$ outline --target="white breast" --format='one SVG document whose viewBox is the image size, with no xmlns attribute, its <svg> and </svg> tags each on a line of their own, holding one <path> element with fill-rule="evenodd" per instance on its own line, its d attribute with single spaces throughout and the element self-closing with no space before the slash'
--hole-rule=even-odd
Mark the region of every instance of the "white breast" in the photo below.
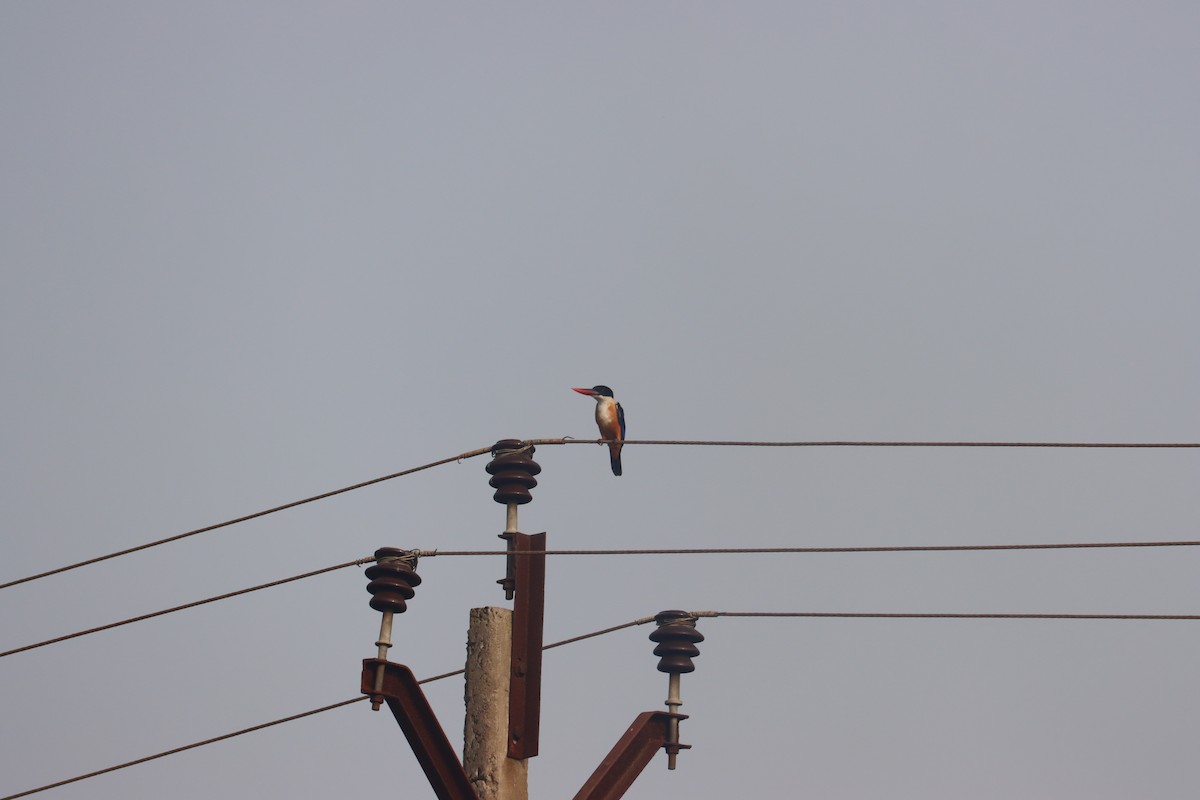
<svg viewBox="0 0 1200 800">
<path fill-rule="evenodd" d="M 616 402 L 611 398 L 602 396 L 597 398 L 597 403 L 595 416 L 598 425 L 603 428 L 610 428 L 617 425 Z"/>
</svg>

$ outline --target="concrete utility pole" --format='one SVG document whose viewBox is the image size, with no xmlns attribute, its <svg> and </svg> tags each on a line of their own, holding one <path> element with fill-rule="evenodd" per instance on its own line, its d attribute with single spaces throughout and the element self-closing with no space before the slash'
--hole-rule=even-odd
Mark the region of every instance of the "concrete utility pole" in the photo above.
<svg viewBox="0 0 1200 800">
<path fill-rule="evenodd" d="M 480 800 L 528 800 L 528 760 L 507 758 L 512 625 L 512 613 L 509 609 L 488 607 L 471 609 L 468 636 L 465 681 L 464 769 Z"/>
</svg>

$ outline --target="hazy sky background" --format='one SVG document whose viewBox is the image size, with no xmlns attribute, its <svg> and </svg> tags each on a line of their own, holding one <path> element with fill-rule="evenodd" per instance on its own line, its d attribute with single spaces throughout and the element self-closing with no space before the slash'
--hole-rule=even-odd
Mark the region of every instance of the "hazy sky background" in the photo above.
<svg viewBox="0 0 1200 800">
<path fill-rule="evenodd" d="M 625 406 L 631 438 L 1197 441 L 1200 276 L 1200 7 L 1178 2 L 506 3 L 502 4 L 11 2 L 0 5 L 0 367 L 4 376 L 0 583 L 515 437 L 594 436 L 591 403 L 568 387 L 608 383 Z M 702 654 L 683 683 L 685 752 L 674 774 L 656 759 L 627 797 L 1183 798 L 1200 784 L 1199 622 L 701 620 Z M 1196 451 L 626 448 L 624 477 L 614 479 L 600 447 L 539 447 L 542 476 L 520 527 L 567 548 L 967 544 L 1196 538 Z M 347 570 L 0 659 L 0 795 L 27 789 L 354 696 L 378 629 L 360 569 Z M 672 608 L 753 611 L 1200 613 L 1192 549 L 988 553 L 552 558 L 545 635 L 550 642 Z M 377 547 L 495 548 L 504 522 L 480 457 L 0 592 L 0 650 L 368 555 Z M 433 796 L 393 719 L 359 704 L 45 793 L 58 798 Z M 644 625 L 546 653 L 541 755 L 530 766 L 533 798 L 571 797 L 638 711 L 661 708 L 666 692 Z M 503 604 L 500 558 L 445 558 L 422 561 L 423 584 L 396 626 L 393 656 L 423 677 L 461 667 L 469 608 Z M 429 697 L 456 745 L 461 742 L 462 681 L 429 684 Z"/>
</svg>

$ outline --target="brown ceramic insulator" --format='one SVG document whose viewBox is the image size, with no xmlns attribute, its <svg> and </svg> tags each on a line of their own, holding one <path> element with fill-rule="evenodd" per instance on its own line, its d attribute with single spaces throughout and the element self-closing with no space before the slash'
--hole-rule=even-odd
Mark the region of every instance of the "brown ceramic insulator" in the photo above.
<svg viewBox="0 0 1200 800">
<path fill-rule="evenodd" d="M 486 471 L 493 476 L 489 481 L 489 485 L 496 489 L 494 499 L 497 503 L 522 505 L 531 502 L 532 498 L 529 490 L 537 486 L 537 480 L 533 477 L 541 472 L 541 466 L 528 457 L 535 451 L 531 445 L 526 451 L 521 449 L 521 440 L 513 439 L 499 440 L 494 446 L 492 451 L 494 458 L 486 467 Z M 521 450 L 520 456 L 509 454 Z"/>
<path fill-rule="evenodd" d="M 673 610 L 661 612 L 654 618 L 659 627 L 649 634 L 650 640 L 659 643 L 653 651 L 660 659 L 657 669 L 662 672 L 677 674 L 691 672 L 696 669 L 691 659 L 699 655 L 699 650 L 695 643 L 703 641 L 704 637 L 695 627 L 697 619 L 684 611 Z"/>
<path fill-rule="evenodd" d="M 421 578 L 412 568 L 415 564 L 415 559 L 410 552 L 396 548 L 381 548 L 375 552 L 375 556 L 379 561 L 365 570 L 365 574 L 370 581 L 366 588 L 373 596 L 369 604 L 374 610 L 402 613 L 406 610 L 406 601 L 415 595 L 414 587 L 421 583 Z"/>
</svg>

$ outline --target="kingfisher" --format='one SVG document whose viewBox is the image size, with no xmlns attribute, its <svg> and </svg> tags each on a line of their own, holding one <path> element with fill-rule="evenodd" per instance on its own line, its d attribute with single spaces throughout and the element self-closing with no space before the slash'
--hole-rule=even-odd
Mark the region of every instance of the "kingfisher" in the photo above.
<svg viewBox="0 0 1200 800">
<path fill-rule="evenodd" d="M 615 476 L 622 475 L 621 456 L 622 442 L 625 438 L 626 424 L 622 407 L 613 397 L 613 392 L 608 386 L 597 385 L 590 388 L 571 388 L 575 392 L 595 398 L 596 402 L 595 418 L 602 439 L 613 440 L 609 445 L 611 470 Z"/>
</svg>

